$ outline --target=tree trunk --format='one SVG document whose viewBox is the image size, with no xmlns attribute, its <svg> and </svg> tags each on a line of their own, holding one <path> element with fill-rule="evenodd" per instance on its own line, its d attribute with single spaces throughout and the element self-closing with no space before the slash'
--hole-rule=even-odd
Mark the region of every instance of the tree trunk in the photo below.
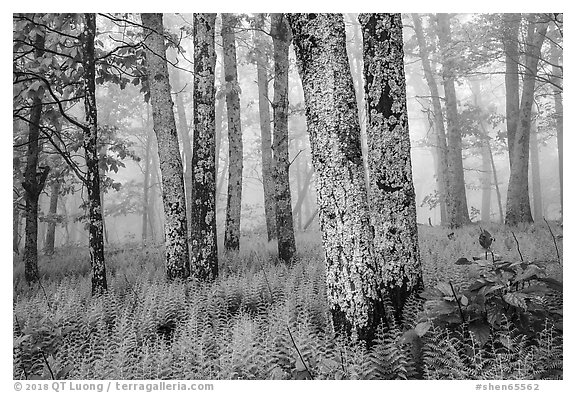
<svg viewBox="0 0 576 393">
<path fill-rule="evenodd" d="M 442 53 L 442 73 L 445 96 L 445 100 L 447 127 L 447 143 L 448 175 L 450 178 L 450 185 L 454 194 L 454 204 L 455 216 L 452 217 L 451 227 L 459 227 L 470 222 L 468 210 L 464 177 L 462 157 L 462 136 L 459 129 L 458 122 L 458 117 L 457 100 L 455 88 L 455 68 L 451 34 L 449 14 L 437 14 L 438 32 L 438 38 Z"/>
<path fill-rule="evenodd" d="M 240 251 L 240 229 L 243 176 L 243 151 L 242 134 L 240 118 L 240 100 L 239 95 L 240 89 L 238 81 L 235 36 L 234 29 L 237 23 L 236 15 L 222 13 L 222 33 L 225 77 L 226 83 L 226 98 L 228 122 L 229 164 L 228 170 L 229 174 L 224 246 L 227 251 Z"/>
<path fill-rule="evenodd" d="M 286 263 L 292 263 L 296 250 L 293 222 L 291 195 L 289 177 L 289 165 L 288 112 L 288 89 L 289 47 L 291 39 L 291 33 L 285 14 L 271 14 L 271 34 L 273 39 L 274 55 L 274 85 L 273 114 L 274 125 L 273 146 L 273 160 L 276 207 L 276 223 L 279 258 Z"/>
<path fill-rule="evenodd" d="M 365 86 L 367 113 L 368 159 L 370 186 L 370 208 L 371 222 L 374 232 L 374 255 L 379 274 L 377 282 L 383 296 L 388 296 L 392 302 L 397 320 L 401 321 L 402 310 L 405 302 L 412 292 L 423 288 L 422 273 L 419 251 L 416 212 L 415 194 L 412 177 L 406 96 L 406 83 L 403 56 L 402 23 L 401 14 L 360 14 L 359 19 L 362 27 Z"/>
<path fill-rule="evenodd" d="M 535 221 L 542 221 L 543 214 L 542 209 L 543 208 L 540 175 L 539 152 L 537 129 L 537 123 L 535 119 L 532 124 L 530 138 L 530 160 L 532 184 L 533 209 Z"/>
<path fill-rule="evenodd" d="M 548 22 L 540 22 L 530 21 L 528 28 L 526 61 L 518 125 L 515 134 L 514 150 L 507 197 L 506 212 L 506 225 L 515 225 L 522 222 L 533 222 L 530 206 L 528 183 L 529 148 L 532 107 L 535 90 L 535 80 L 537 73 L 537 67 L 540 57 L 540 53 L 547 28 Z"/>
<path fill-rule="evenodd" d="M 269 76 L 268 71 L 270 65 L 265 51 L 268 46 L 263 32 L 255 31 L 255 35 L 254 39 L 256 50 L 256 58 L 258 89 L 258 98 L 261 138 L 262 168 L 262 177 L 264 196 L 264 205 L 268 242 L 277 238 L 276 227 L 276 211 L 275 188 L 273 175 L 274 171 L 272 152 L 272 144 L 271 123 L 268 92 L 268 80 Z M 264 29 L 264 14 L 259 14 L 257 20 L 256 29 Z"/>
<path fill-rule="evenodd" d="M 99 295 L 107 291 L 107 283 L 104 254 L 103 223 L 100 195 L 100 180 L 99 167 L 97 110 L 95 88 L 95 63 L 94 43 L 96 32 L 96 14 L 87 13 L 85 17 L 85 26 L 82 36 L 82 46 L 83 54 L 82 61 L 84 72 L 84 91 L 85 121 L 83 146 L 85 151 L 86 171 L 86 186 L 88 194 L 89 228 L 89 243 L 92 271 L 92 295 Z"/>
<path fill-rule="evenodd" d="M 557 133 L 558 168 L 559 170 L 560 199 L 561 207 L 561 215 L 563 212 L 563 109 L 562 86 L 562 74 L 563 70 L 560 65 L 562 53 L 561 49 L 555 44 L 551 44 L 551 63 L 554 65 L 552 69 L 552 80 L 554 84 L 552 87 L 554 94 L 555 114 Z"/>
<path fill-rule="evenodd" d="M 419 48 L 419 54 L 422 61 L 422 66 L 430 92 L 434 117 L 434 127 L 436 134 L 437 149 L 439 162 L 438 178 L 440 199 L 445 202 L 446 216 L 446 222 L 441 222 L 442 226 L 446 224 L 453 227 L 457 221 L 455 206 L 455 195 L 450 183 L 451 179 L 447 176 L 448 168 L 448 160 L 447 156 L 448 152 L 443 114 L 437 84 L 430 64 L 428 47 L 422 26 L 421 17 L 417 14 L 412 14 L 412 18 L 414 22 L 414 26 Z"/>
<path fill-rule="evenodd" d="M 20 234 L 20 220 L 21 222 L 20 208 L 17 203 L 13 203 L 13 253 L 18 255 L 20 250 L 19 248 L 20 246 L 21 235 Z"/>
<path fill-rule="evenodd" d="M 149 75 L 150 99 L 152 105 L 154 128 L 158 144 L 158 153 L 162 178 L 162 195 L 165 217 L 164 221 L 166 252 L 166 270 L 168 280 L 184 279 L 190 276 L 189 254 L 187 236 L 186 208 L 183 175 L 183 168 L 180 156 L 176 126 L 173 109 L 166 57 L 166 49 L 164 41 L 164 30 L 162 20 L 162 14 L 141 14 L 146 39 L 145 43 L 147 47 L 146 56 Z"/>
<path fill-rule="evenodd" d="M 142 221 L 142 246 L 145 246 L 148 240 L 149 234 L 148 235 L 149 209 L 149 195 L 151 171 L 151 167 L 150 163 L 151 157 L 152 135 L 151 131 L 147 131 L 146 146 L 144 161 L 144 169 L 143 192 L 143 198 Z"/>
<path fill-rule="evenodd" d="M 40 147 L 39 139 L 42 110 L 42 101 L 40 97 L 34 97 L 30 108 L 29 127 L 27 144 L 26 165 L 23 184 L 25 204 L 25 242 L 23 259 L 25 266 L 25 276 L 26 282 L 31 283 L 39 280 L 38 271 L 38 201 L 48 174 L 49 168 L 45 167 L 42 172 L 38 172 L 38 166 Z M 36 49 L 34 54 L 36 58 L 41 58 L 44 54 L 44 34 L 37 34 L 35 42 Z"/>
<path fill-rule="evenodd" d="M 191 208 L 190 204 L 192 192 L 192 173 L 193 169 L 189 166 L 192 159 L 192 148 L 189 133 L 189 128 L 186 115 L 183 97 L 185 85 L 180 82 L 180 70 L 175 69 L 171 75 L 174 82 L 174 87 L 176 102 L 176 110 L 178 117 L 177 129 L 179 138 L 183 146 L 183 153 L 182 157 L 183 167 L 183 173 L 185 189 L 187 218 L 187 222 L 190 222 L 191 218 Z M 188 238 L 191 240 L 190 233 Z"/>
<path fill-rule="evenodd" d="M 302 207 L 306 199 L 310 185 L 314 172 L 313 168 L 310 168 L 302 182 L 302 186 L 301 186 L 297 201 L 293 209 L 293 215 L 301 217 L 302 215 Z"/>
<path fill-rule="evenodd" d="M 191 203 L 191 270 L 193 277 L 202 280 L 214 280 L 218 274 L 217 231 L 216 233 L 216 174 L 215 169 L 216 155 L 215 144 L 216 140 L 215 119 L 215 66 L 216 62 L 215 43 L 215 26 L 216 14 L 195 13 L 194 18 L 194 86 L 193 90 L 194 110 L 194 123 L 193 146 L 191 165 L 193 169 Z"/>
<path fill-rule="evenodd" d="M 502 225 L 504 222 L 504 217 L 502 203 L 502 199 L 499 186 L 497 174 L 497 170 L 494 162 L 492 150 L 490 145 L 490 141 L 487 141 L 487 145 L 488 147 L 491 166 L 497 198 L 498 205 L 499 211 L 499 221 Z"/>
<path fill-rule="evenodd" d="M 317 207 L 307 220 L 303 227 L 303 231 L 306 231 L 313 222 L 319 211 L 319 207 L 318 209 Z"/>
<path fill-rule="evenodd" d="M 509 155 L 510 167 L 512 167 L 512 160 L 514 152 L 514 145 L 516 129 L 517 129 L 519 109 L 519 88 L 520 90 L 518 65 L 520 64 L 520 58 L 518 45 L 520 24 L 522 19 L 521 14 L 513 14 L 503 13 L 503 25 L 502 29 L 503 33 L 503 46 L 505 57 L 506 71 L 505 78 L 506 100 L 506 116 L 508 149 Z"/>
<path fill-rule="evenodd" d="M 49 209 L 48 213 L 50 218 L 47 229 L 44 247 L 44 255 L 51 255 L 54 253 L 55 241 L 56 219 L 59 196 L 60 188 L 60 179 L 54 179 L 51 185 Z"/>
<path fill-rule="evenodd" d="M 376 285 L 377 273 L 372 256 L 372 238 L 362 155 L 356 99 L 346 51 L 346 40 L 342 14 L 288 14 L 298 66 L 304 92 L 307 124 L 311 144 L 313 164 L 317 179 L 316 183 L 319 217 L 326 263 L 327 296 L 335 329 L 372 342 L 376 328 L 384 316 Z"/>
</svg>

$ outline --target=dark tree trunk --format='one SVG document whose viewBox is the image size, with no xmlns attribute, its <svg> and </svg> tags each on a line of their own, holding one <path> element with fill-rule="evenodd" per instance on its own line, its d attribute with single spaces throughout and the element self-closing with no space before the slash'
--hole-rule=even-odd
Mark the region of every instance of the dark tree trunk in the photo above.
<svg viewBox="0 0 576 393">
<path fill-rule="evenodd" d="M 403 56 L 402 22 L 401 14 L 360 14 L 359 19 L 362 27 L 365 88 L 367 111 L 368 162 L 370 185 L 370 209 L 371 221 L 374 232 L 374 255 L 379 274 L 377 281 L 383 296 L 389 297 L 392 302 L 397 320 L 401 321 L 402 310 L 405 302 L 412 292 L 423 288 L 422 271 L 419 252 L 416 212 L 415 194 L 412 177 L 406 96 L 406 83 Z"/>
<path fill-rule="evenodd" d="M 506 225 L 515 225 L 522 222 L 533 222 L 530 206 L 528 179 L 529 153 L 532 105 L 534 98 L 537 70 L 541 49 L 548 26 L 547 22 L 530 21 L 528 28 L 525 72 L 523 84 L 519 118 L 515 135 L 514 150 L 507 197 L 506 210 Z"/>
<path fill-rule="evenodd" d="M 25 266 L 25 278 L 28 283 L 34 282 L 38 280 L 38 201 L 50 168 L 46 167 L 40 172 L 38 172 L 38 166 L 40 147 L 39 140 L 41 116 L 42 112 L 42 99 L 36 96 L 32 101 L 30 111 L 27 146 L 26 165 L 23 184 L 25 204 L 25 240 L 24 253 L 23 257 Z M 44 53 L 44 34 L 37 34 L 35 44 L 36 48 L 35 53 L 35 58 L 41 58 Z"/>
<path fill-rule="evenodd" d="M 187 235 L 186 208 L 183 175 L 183 167 L 181 161 L 168 72 L 164 39 L 164 30 L 162 20 L 162 14 L 142 14 L 141 16 L 146 38 L 145 42 L 147 46 L 146 57 L 149 76 L 150 96 L 153 112 L 154 129 L 158 143 L 158 153 L 162 178 L 162 196 L 164 208 L 164 220 L 166 256 L 166 270 L 168 280 L 184 279 L 190 276 L 189 253 Z"/>
<path fill-rule="evenodd" d="M 503 18 L 502 37 L 506 68 L 505 80 L 506 98 L 506 114 L 507 138 L 510 166 L 512 168 L 512 159 L 514 152 L 515 133 L 517 128 L 519 111 L 519 91 L 520 87 L 518 66 L 520 62 L 520 58 L 518 45 L 519 37 L 519 31 L 521 20 L 521 14 L 512 14 L 504 13 Z"/>
<path fill-rule="evenodd" d="M 60 188 L 60 179 L 54 179 L 51 185 L 49 211 L 48 213 L 50 218 L 47 229 L 44 247 L 44 255 L 51 255 L 54 253 L 55 243 L 55 238 L 56 222 L 55 220 L 57 213 L 58 204 Z"/>
<path fill-rule="evenodd" d="M 270 66 L 266 49 L 269 45 L 266 41 L 264 33 L 256 31 L 254 40 L 256 48 L 256 58 L 258 89 L 258 98 L 261 139 L 262 167 L 262 179 L 264 195 L 264 205 L 268 242 L 277 238 L 276 227 L 276 208 L 274 178 L 273 177 L 274 170 L 272 154 L 272 139 L 271 128 L 270 105 L 268 94 L 268 85 L 269 75 L 268 70 Z M 259 14 L 257 20 L 256 29 L 264 29 L 264 14 Z"/>
<path fill-rule="evenodd" d="M 316 183 L 319 217 L 326 263 L 327 296 L 335 329 L 372 342 L 376 328 L 384 316 L 376 284 L 377 272 L 372 256 L 372 238 L 362 155 L 356 99 L 346 51 L 346 40 L 342 14 L 288 14 L 298 66 L 304 92 L 307 123 L 311 146 L 313 164 L 317 179 Z"/>
<path fill-rule="evenodd" d="M 243 175 L 243 150 L 242 133 L 240 119 L 240 107 L 239 88 L 237 68 L 235 34 L 234 29 L 237 23 L 236 17 L 232 14 L 222 13 L 222 32 L 224 65 L 226 85 L 226 98 L 228 122 L 229 162 L 228 172 L 229 172 L 224 246 L 226 251 L 238 251 L 240 247 L 240 228 Z"/>
<path fill-rule="evenodd" d="M 438 88 L 430 62 L 428 47 L 424 33 L 420 16 L 417 14 L 412 14 L 414 26 L 419 48 L 419 54 L 422 61 L 422 66 L 424 73 L 430 92 L 434 117 L 434 127 L 436 135 L 436 146 L 438 154 L 438 172 L 439 191 L 440 199 L 444 201 L 446 212 L 446 222 L 441 222 L 442 226 L 446 224 L 453 227 L 457 221 L 455 205 L 455 190 L 451 187 L 450 180 L 451 180 L 447 174 L 448 170 L 448 160 L 447 156 L 448 152 L 443 115 Z"/>
<path fill-rule="evenodd" d="M 437 14 L 438 32 L 438 36 L 442 54 L 442 72 L 445 97 L 447 132 L 447 140 L 448 176 L 450 176 L 450 186 L 454 195 L 454 206 L 451 207 L 456 211 L 452 216 L 451 227 L 459 227 L 470 222 L 468 210 L 464 177 L 462 157 L 462 136 L 458 124 L 458 117 L 457 100 L 455 88 L 455 77 L 454 50 L 452 43 L 449 14 Z"/>
<path fill-rule="evenodd" d="M 13 203 L 13 253 L 18 255 L 20 251 L 20 242 L 21 238 L 20 229 L 20 223 L 21 219 L 20 208 L 17 203 Z"/>
<path fill-rule="evenodd" d="M 215 169 L 216 155 L 215 144 L 216 140 L 215 119 L 215 66 L 216 62 L 215 43 L 215 26 L 216 14 L 209 14 L 197 13 L 194 17 L 194 86 L 193 90 L 194 110 L 194 123 L 193 148 L 191 166 L 193 172 L 191 202 L 191 268 L 192 276 L 200 280 L 214 280 L 218 274 L 217 231 L 216 233 L 216 174 Z"/>
<path fill-rule="evenodd" d="M 85 151 L 86 171 L 86 186 L 88 194 L 89 244 L 92 273 L 92 295 L 99 295 L 107 291 L 107 284 L 104 254 L 103 221 L 100 194 L 100 180 L 99 167 L 97 110 L 95 88 L 95 62 L 94 43 L 96 32 L 96 15 L 87 13 L 85 17 L 85 26 L 82 36 L 83 63 L 84 73 L 83 78 L 84 82 L 85 126 L 83 130 L 84 134 L 83 146 Z"/>
<path fill-rule="evenodd" d="M 273 114 L 274 125 L 273 146 L 273 160 L 276 208 L 276 223 L 279 258 L 288 264 L 293 261 L 296 250 L 293 222 L 291 196 L 289 180 L 289 170 L 288 109 L 288 86 L 289 48 L 291 37 L 290 28 L 284 14 L 271 14 L 271 34 L 273 39 L 274 53 L 274 85 Z"/>
</svg>

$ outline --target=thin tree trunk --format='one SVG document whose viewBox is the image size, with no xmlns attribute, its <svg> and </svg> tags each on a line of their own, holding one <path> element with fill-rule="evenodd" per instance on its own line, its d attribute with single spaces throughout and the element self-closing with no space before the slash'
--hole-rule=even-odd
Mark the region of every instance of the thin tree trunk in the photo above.
<svg viewBox="0 0 576 393">
<path fill-rule="evenodd" d="M 240 118 L 240 101 L 239 94 L 240 90 L 238 81 L 235 36 L 234 29 L 237 23 L 236 15 L 222 13 L 222 29 L 223 51 L 226 86 L 226 98 L 228 121 L 229 159 L 229 174 L 224 246 L 227 251 L 238 251 L 240 247 L 240 229 L 243 176 L 243 151 L 242 134 Z"/>
<path fill-rule="evenodd" d="M 276 207 L 276 224 L 279 258 L 288 264 L 293 261 L 296 250 L 293 222 L 291 195 L 289 177 L 289 165 L 288 112 L 288 89 L 289 47 L 291 39 L 291 33 L 285 14 L 271 14 L 271 32 L 274 50 L 274 85 L 273 114 L 274 125 L 273 146 L 273 160 Z"/>
<path fill-rule="evenodd" d="M 535 221 L 542 221 L 543 214 L 542 209 L 543 208 L 540 175 L 539 152 L 537 129 L 537 123 L 534 118 L 531 129 L 530 153 L 530 157 L 532 185 L 533 209 Z"/>
<path fill-rule="evenodd" d="M 316 185 L 320 224 L 326 263 L 327 296 L 335 329 L 371 342 L 376 328 L 383 316 L 376 285 L 377 270 L 372 257 L 372 236 L 362 155 L 356 99 L 346 51 L 346 40 L 342 14 L 287 14 L 293 34 L 293 41 L 304 92 L 307 124 L 311 144 L 314 169 L 317 177 Z"/>
<path fill-rule="evenodd" d="M 16 202 L 13 206 L 13 253 L 19 255 L 19 251 L 21 237 L 20 232 L 20 225 L 21 217 L 20 212 L 20 208 Z"/>
<path fill-rule="evenodd" d="M 515 134 L 514 151 L 507 197 L 506 210 L 506 225 L 515 225 L 522 222 L 533 222 L 530 206 L 528 183 L 528 174 L 529 152 L 532 106 L 534 98 L 537 69 L 541 49 L 548 26 L 547 22 L 530 21 L 528 29 L 525 73 L 523 85 L 518 126 Z"/>
<path fill-rule="evenodd" d="M 367 113 L 368 160 L 370 184 L 370 210 L 371 222 L 374 232 L 374 250 L 375 262 L 379 269 L 378 286 L 384 297 L 389 297 L 392 302 L 397 322 L 401 321 L 402 311 L 405 302 L 412 292 L 423 288 L 423 283 L 417 230 L 415 194 L 412 177 L 406 96 L 406 83 L 403 56 L 402 21 L 400 14 L 360 14 L 359 19 L 362 27 L 365 86 Z"/>
<path fill-rule="evenodd" d="M 303 227 L 303 231 L 306 231 L 313 222 L 315 218 L 318 214 L 319 210 L 317 207 L 307 220 Z"/>
<path fill-rule="evenodd" d="M 84 134 L 83 142 L 87 172 L 86 179 L 86 186 L 88 194 L 89 226 L 89 243 L 92 271 L 92 295 L 99 295 L 107 291 L 107 284 L 104 254 L 103 223 L 102 210 L 100 196 L 100 184 L 98 142 L 98 131 L 97 110 L 95 88 L 95 62 L 94 43 L 96 32 L 96 14 L 87 13 L 85 17 L 85 26 L 82 36 L 82 44 L 83 56 L 82 60 L 84 71 L 84 101 L 86 121 L 86 125 L 83 130 Z"/>
<path fill-rule="evenodd" d="M 193 146 L 191 165 L 194 172 L 192 180 L 191 208 L 192 212 L 191 227 L 191 268 L 192 276 L 201 280 L 214 280 L 218 274 L 217 231 L 216 233 L 216 174 L 215 170 L 216 154 L 215 144 L 216 140 L 215 119 L 215 66 L 216 62 L 215 41 L 215 26 L 216 14 L 195 13 L 194 18 L 194 80 L 193 93 L 194 123 Z"/>
<path fill-rule="evenodd" d="M 502 29 L 503 33 L 503 47 L 505 56 L 506 72 L 505 78 L 506 100 L 506 116 L 508 149 L 509 155 L 510 167 L 512 167 L 512 161 L 514 150 L 515 135 L 518 123 L 519 109 L 519 89 L 520 91 L 518 66 L 520 63 L 520 58 L 518 45 L 520 24 L 522 19 L 521 14 L 513 14 L 503 13 L 503 25 Z"/>
<path fill-rule="evenodd" d="M 499 186 L 496 167 L 494 161 L 492 150 L 490 144 L 489 140 L 488 142 L 488 146 L 490 158 L 491 167 L 493 175 L 495 188 L 497 196 L 497 199 L 499 211 L 499 217 L 500 219 L 499 221 L 502 225 L 504 222 L 504 216 L 503 212 L 502 199 Z"/>
<path fill-rule="evenodd" d="M 149 195 L 151 171 L 150 165 L 151 157 L 152 135 L 151 130 L 147 131 L 146 146 L 144 161 L 144 169 L 143 192 L 143 199 L 142 222 L 142 246 L 145 246 L 148 240 L 149 202 Z"/>
<path fill-rule="evenodd" d="M 443 225 L 447 224 L 452 227 L 457 223 L 457 211 L 455 208 L 455 195 L 450 183 L 451 179 L 447 176 L 448 168 L 448 160 L 447 156 L 448 152 L 443 115 L 438 88 L 430 62 L 428 47 L 424 33 L 420 16 L 417 14 L 412 14 L 412 18 L 414 22 L 414 26 L 419 48 L 419 52 L 425 77 L 430 91 L 431 98 L 434 117 L 434 128 L 436 132 L 436 138 L 439 163 L 438 178 L 440 199 L 445 201 L 446 211 L 446 222 L 440 222 Z"/>
<path fill-rule="evenodd" d="M 184 279 L 190 276 L 189 253 L 187 237 L 186 206 L 182 164 L 180 156 L 176 126 L 173 109 L 166 57 L 166 49 L 164 41 L 164 30 L 162 20 L 162 14 L 141 14 L 142 22 L 146 38 L 144 42 L 147 46 L 146 57 L 149 75 L 150 99 L 152 105 L 154 128 L 158 144 L 158 153 L 162 178 L 162 195 L 165 218 L 164 222 L 166 251 L 166 271 L 168 280 Z"/>
<path fill-rule="evenodd" d="M 309 191 L 310 185 L 314 172 L 313 168 L 310 168 L 307 173 L 305 178 L 303 179 L 298 198 L 295 205 L 293 209 L 293 215 L 301 217 L 302 215 L 302 207 L 307 196 Z"/>
<path fill-rule="evenodd" d="M 270 115 L 270 104 L 268 94 L 268 81 L 269 77 L 268 70 L 270 66 L 265 50 L 269 46 L 266 41 L 264 33 L 255 31 L 255 35 L 254 40 L 256 48 L 255 52 L 256 58 L 258 89 L 258 99 L 261 135 L 262 171 L 262 177 L 264 196 L 264 206 L 268 241 L 274 240 L 277 236 L 276 223 L 276 211 L 275 188 L 273 174 L 275 169 L 273 165 L 272 148 L 271 120 Z M 264 29 L 264 14 L 259 14 L 257 20 L 256 29 Z"/>
<path fill-rule="evenodd" d="M 554 93 L 555 115 L 557 134 L 558 167 L 559 173 L 560 196 L 561 210 L 561 214 L 563 214 L 563 111 L 562 82 L 562 74 L 563 70 L 560 65 L 561 61 L 561 50 L 556 44 L 551 44 L 551 63 L 554 65 L 552 69 L 552 80 L 554 84 L 552 87 Z"/>
<path fill-rule="evenodd" d="M 58 204 L 60 188 L 60 179 L 54 179 L 51 185 L 49 210 L 48 215 L 49 213 L 50 220 L 48 224 L 44 246 L 44 255 L 51 255 L 54 253 L 55 241 L 56 219 Z"/>
<path fill-rule="evenodd" d="M 458 117 L 457 100 L 455 88 L 455 68 L 450 25 L 449 14 L 437 14 L 438 32 L 439 43 L 442 51 L 442 73 L 445 96 L 445 100 L 447 127 L 447 140 L 448 176 L 450 176 L 450 185 L 454 194 L 456 217 L 451 217 L 456 220 L 451 222 L 451 227 L 459 227 L 470 222 L 467 203 L 462 157 L 462 136 L 458 124 Z"/>
</svg>

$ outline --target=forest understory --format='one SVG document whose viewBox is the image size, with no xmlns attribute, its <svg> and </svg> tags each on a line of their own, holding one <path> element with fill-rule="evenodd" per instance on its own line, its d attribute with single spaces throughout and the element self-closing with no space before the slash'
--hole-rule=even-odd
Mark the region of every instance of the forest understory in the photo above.
<svg viewBox="0 0 576 393">
<path fill-rule="evenodd" d="M 290 266 L 278 261 L 274 243 L 267 243 L 265 236 L 253 235 L 241 238 L 241 252 L 233 256 L 220 255 L 219 277 L 212 283 L 166 281 L 162 247 L 108 249 L 107 261 L 109 290 L 103 296 L 91 297 L 90 266 L 87 250 L 79 248 L 60 248 L 50 257 L 42 257 L 39 262 L 40 282 L 26 285 L 21 259 L 14 258 L 13 379 L 427 379 L 563 379 L 562 292 L 562 226 L 557 222 L 511 227 L 493 225 L 487 228 L 496 239 L 491 248 L 495 254 L 486 253 L 478 243 L 479 226 L 472 225 L 453 231 L 438 227 L 418 226 L 425 289 L 420 298 L 412 295 L 404 306 L 402 320 L 387 329 L 380 329 L 375 344 L 368 350 L 362 342 L 354 342 L 334 332 L 326 297 L 324 260 L 319 232 L 300 233 L 297 237 L 298 260 Z M 478 282 L 484 282 L 484 310 L 479 310 Z M 448 287 L 452 293 L 441 293 Z"/>
</svg>

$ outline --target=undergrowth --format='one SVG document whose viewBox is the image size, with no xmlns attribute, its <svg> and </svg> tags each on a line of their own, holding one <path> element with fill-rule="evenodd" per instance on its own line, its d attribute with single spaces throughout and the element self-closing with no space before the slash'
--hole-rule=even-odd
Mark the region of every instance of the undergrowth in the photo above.
<svg viewBox="0 0 576 393">
<path fill-rule="evenodd" d="M 192 281 L 169 283 L 165 282 L 161 251 L 157 248 L 117 250 L 108 254 L 109 292 L 100 298 L 91 298 L 88 258 L 82 250 L 61 250 L 51 258 L 40 260 L 41 284 L 29 287 L 24 283 L 21 261 L 14 262 L 13 377 L 17 379 L 386 379 L 562 379 L 562 332 L 548 320 L 535 335 L 528 337 L 506 319 L 490 332 L 483 345 L 464 327 L 449 327 L 431 324 L 424 335 L 410 335 L 422 320 L 423 299 L 412 296 L 404 307 L 403 320 L 388 329 L 380 328 L 375 343 L 370 349 L 336 335 L 332 326 L 325 291 L 324 267 L 319 234 L 298 238 L 299 260 L 291 267 L 284 266 L 274 255 L 274 245 L 252 238 L 242 244 L 243 251 L 237 255 L 221 255 L 220 277 L 212 284 Z M 462 289 L 470 283 L 473 275 L 469 266 L 454 264 L 460 257 L 479 254 L 478 227 L 471 226 L 457 231 L 449 237 L 446 229 L 420 227 L 420 240 L 425 284 L 427 289 L 447 280 Z M 524 259 L 551 261 L 547 274 L 561 281 L 561 270 L 547 227 L 529 226 L 516 233 Z M 488 228 L 496 239 L 493 249 L 505 259 L 518 259 L 517 246 L 506 241 L 512 234 L 503 227 Z M 553 227 L 556 234 L 561 234 L 561 228 Z"/>
</svg>

